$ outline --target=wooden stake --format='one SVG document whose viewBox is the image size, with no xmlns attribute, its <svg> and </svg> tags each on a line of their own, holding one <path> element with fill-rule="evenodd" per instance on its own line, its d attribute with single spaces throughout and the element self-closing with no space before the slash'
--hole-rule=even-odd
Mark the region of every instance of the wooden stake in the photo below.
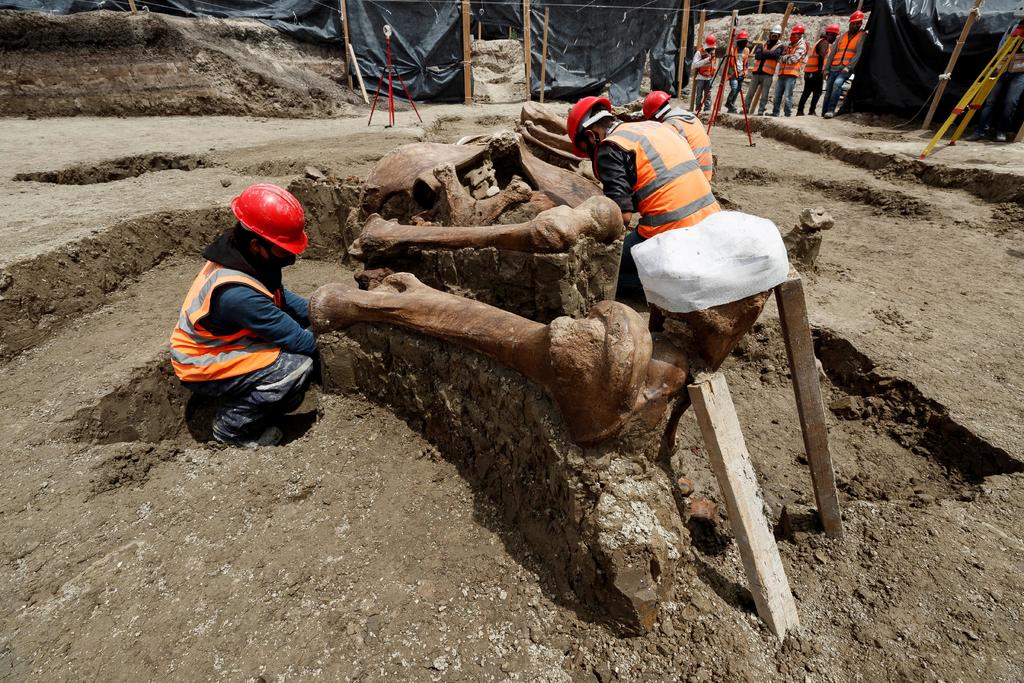
<svg viewBox="0 0 1024 683">
<path fill-rule="evenodd" d="M 729 522 L 735 536 L 750 589 L 759 615 L 773 633 L 781 640 L 788 632 L 799 628 L 799 618 L 775 539 L 764 513 L 764 504 L 725 378 L 721 373 L 715 373 L 704 381 L 689 385 L 688 390 L 719 487 L 725 499 Z"/>
<path fill-rule="evenodd" d="M 759 15 L 763 14 L 763 12 L 764 0 L 760 0 L 757 14 Z"/>
<path fill-rule="evenodd" d="M 544 25 L 542 45 L 542 58 L 540 79 L 541 83 L 540 98 L 540 102 L 544 103 L 545 99 L 546 79 L 546 71 L 548 40 L 549 18 L 549 7 L 545 7 L 544 14 Z"/>
<path fill-rule="evenodd" d="M 478 21 L 478 23 L 477 40 L 482 40 L 482 22 Z"/>
<path fill-rule="evenodd" d="M 1024 141 L 1024 124 L 1023 122 L 1020 128 L 1015 136 L 1013 140 L 1014 143 L 1019 143 Z"/>
<path fill-rule="evenodd" d="M 832 460 L 829 447 L 825 415 L 801 277 L 793 270 L 789 278 L 774 289 L 796 398 L 797 407 L 806 454 L 810 465 L 812 481 L 819 517 L 827 535 L 834 538 L 843 538 L 843 528 Z"/>
<path fill-rule="evenodd" d="M 974 23 L 980 15 L 980 8 L 983 0 L 974 0 L 974 4 L 969 14 L 944 72 L 940 77 L 936 90 L 922 126 L 923 130 L 929 128 L 937 109 L 940 100 L 949 82 L 941 76 L 952 73 L 970 31 Z"/>
<path fill-rule="evenodd" d="M 471 51 L 471 43 L 472 39 L 471 28 L 471 19 L 470 0 L 462 0 L 462 29 L 463 51 L 464 87 L 464 103 L 468 105 L 473 103 L 472 90 Z"/>
<path fill-rule="evenodd" d="M 523 36 L 524 56 L 526 83 L 526 97 L 528 101 L 532 100 L 531 84 L 532 74 L 531 24 L 530 11 L 530 0 L 523 0 Z"/>
<path fill-rule="evenodd" d="M 858 4 L 856 10 L 860 12 L 863 8 L 864 0 L 858 0 Z"/>
<path fill-rule="evenodd" d="M 779 40 L 782 40 L 782 36 L 785 36 L 786 31 L 789 19 L 792 12 L 794 8 L 794 2 L 789 2 L 788 4 L 781 22 L 782 33 Z"/>
<path fill-rule="evenodd" d="M 701 10 L 699 17 L 699 24 L 697 45 L 699 50 L 703 47 L 706 16 L 706 10 Z M 695 102 L 696 92 L 695 83 L 691 78 L 691 93 L 689 105 L 689 109 L 693 110 L 695 106 Z"/>
<path fill-rule="evenodd" d="M 128 0 L 128 2 L 131 14 L 136 14 L 137 12 L 137 6 L 136 8 L 135 0 Z"/>
<path fill-rule="evenodd" d="M 690 16 L 690 0 L 684 0 L 681 19 L 679 47 L 679 62 L 677 80 L 677 87 L 676 96 L 681 99 L 683 86 L 685 67 L 685 58 L 688 48 L 687 41 Z"/>
<path fill-rule="evenodd" d="M 357 61 L 353 46 L 350 42 L 348 45 L 348 51 L 351 62 L 354 68 L 364 103 L 369 104 L 368 98 L 360 68 Z"/>
<path fill-rule="evenodd" d="M 352 63 L 354 59 L 350 62 L 350 55 L 354 55 L 354 51 L 351 48 L 347 11 L 347 4 L 346 0 L 340 0 L 340 5 L 341 19 L 343 27 L 343 37 L 345 57 L 345 66 L 347 83 L 349 88 L 353 89 L 352 72 Z"/>
</svg>

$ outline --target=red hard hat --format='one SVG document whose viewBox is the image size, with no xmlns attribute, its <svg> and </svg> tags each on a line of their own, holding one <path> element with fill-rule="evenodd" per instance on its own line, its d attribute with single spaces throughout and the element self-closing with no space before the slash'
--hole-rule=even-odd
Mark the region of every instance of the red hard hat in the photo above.
<svg viewBox="0 0 1024 683">
<path fill-rule="evenodd" d="M 805 35 L 805 29 L 804 25 L 800 24 L 796 24 L 792 30 L 792 34 L 796 34 Z"/>
<path fill-rule="evenodd" d="M 857 10 L 850 15 L 849 21 L 852 23 L 859 22 L 863 22 L 865 15 L 863 11 Z"/>
<path fill-rule="evenodd" d="M 825 33 L 840 34 L 840 28 L 838 24 L 829 24 L 825 29 Z"/>
<path fill-rule="evenodd" d="M 304 230 L 304 211 L 298 200 L 287 190 L 272 184 L 256 184 L 247 188 L 231 201 L 231 209 L 238 220 L 244 227 L 272 243 L 296 255 L 304 251 L 308 243 L 308 238 Z"/>
<path fill-rule="evenodd" d="M 736 39 L 739 40 L 749 39 L 749 34 L 746 30 L 742 30 L 737 34 Z"/>
<path fill-rule="evenodd" d="M 598 106 L 602 107 L 610 113 L 612 104 L 608 98 L 589 96 L 581 99 L 572 107 L 567 119 L 567 133 L 572 145 L 573 153 L 580 158 L 587 158 L 587 153 L 576 145 L 576 138 L 581 129 L 589 125 L 586 119 L 591 110 Z"/>
<path fill-rule="evenodd" d="M 643 114 L 645 119 L 650 120 L 655 118 L 655 114 L 661 109 L 670 101 L 671 97 L 667 92 L 661 91 L 653 91 L 646 96 L 643 103 Z"/>
<path fill-rule="evenodd" d="M 716 44 L 716 39 L 714 35 L 708 35 L 705 39 L 705 44 L 709 46 L 714 47 Z"/>
</svg>

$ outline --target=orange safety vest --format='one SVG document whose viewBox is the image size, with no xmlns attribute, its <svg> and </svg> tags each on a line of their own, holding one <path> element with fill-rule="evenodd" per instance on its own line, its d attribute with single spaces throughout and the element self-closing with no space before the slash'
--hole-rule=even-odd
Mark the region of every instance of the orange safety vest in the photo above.
<svg viewBox="0 0 1024 683">
<path fill-rule="evenodd" d="M 716 53 L 712 49 L 710 57 L 710 62 L 702 66 L 697 69 L 697 74 L 709 78 L 713 78 L 716 70 Z"/>
<path fill-rule="evenodd" d="M 636 180 L 633 190 L 634 196 L 640 200 L 638 209 L 642 216 L 638 230 L 642 237 L 648 238 L 665 231 L 694 225 L 706 217 L 721 210 L 711 190 L 710 183 L 701 171 L 700 166 L 689 146 L 683 142 L 678 134 L 668 127 L 651 121 L 618 124 L 604 140 L 636 155 Z"/>
<path fill-rule="evenodd" d="M 751 50 L 748 46 L 743 49 L 743 55 L 742 60 L 739 59 L 738 52 L 734 45 L 731 52 L 736 68 L 730 66 L 727 78 L 746 78 L 749 72 L 748 63 L 751 54 Z M 737 77 L 737 67 L 739 75 Z"/>
<path fill-rule="evenodd" d="M 780 77 L 797 77 L 801 72 L 803 65 L 803 58 L 799 61 L 790 63 L 785 62 L 781 62 L 781 68 L 779 72 Z M 801 41 L 797 41 L 799 43 L 787 45 L 784 51 L 784 56 L 795 54 L 800 46 Z"/>
<path fill-rule="evenodd" d="M 667 115 L 663 122 L 678 132 L 687 142 L 699 164 L 701 170 L 710 183 L 713 176 L 713 159 L 711 141 L 703 125 L 697 116 L 691 112 L 680 109 L 673 109 Z"/>
<path fill-rule="evenodd" d="M 849 65 L 856 53 L 860 41 L 863 39 L 865 33 L 862 29 L 851 38 L 849 31 L 845 33 L 839 38 L 830 64 L 832 68 L 840 69 Z"/>
<path fill-rule="evenodd" d="M 820 58 L 818 52 L 818 47 L 823 42 L 827 42 L 827 39 L 821 38 L 812 49 L 805 64 L 804 71 L 805 74 L 817 73 L 821 68 Z"/>
<path fill-rule="evenodd" d="M 755 69 L 755 73 L 761 73 L 774 75 L 778 61 L 777 59 L 764 59 L 757 62 Z M 767 50 L 767 45 L 766 43 L 761 46 L 763 50 Z"/>
<path fill-rule="evenodd" d="M 177 377 L 183 381 L 208 381 L 234 377 L 265 368 L 277 360 L 280 350 L 277 346 L 263 341 L 247 328 L 227 336 L 215 335 L 202 327 L 201 321 L 208 315 L 214 292 L 218 287 L 228 284 L 242 284 L 250 287 L 272 299 L 276 305 L 281 306 L 280 291 L 273 294 L 253 276 L 208 261 L 194 280 L 181 308 L 178 322 L 171 336 L 172 366 Z"/>
</svg>

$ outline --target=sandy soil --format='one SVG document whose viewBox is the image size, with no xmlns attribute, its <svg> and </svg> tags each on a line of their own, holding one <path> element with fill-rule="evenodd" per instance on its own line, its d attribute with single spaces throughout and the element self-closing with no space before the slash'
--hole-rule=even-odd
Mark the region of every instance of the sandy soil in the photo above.
<svg viewBox="0 0 1024 683">
<path fill-rule="evenodd" d="M 166 339 L 182 294 L 198 266 L 195 249 L 168 246 L 136 275 L 119 279 L 80 316 L 40 327 L 36 343 L 5 365 L 0 384 L 4 469 L 0 540 L 0 678 L 15 680 L 115 679 L 321 680 L 832 681 L 881 680 L 1011 681 L 1021 679 L 1024 437 L 1019 423 L 1024 374 L 1019 337 L 1024 315 L 1017 293 L 1024 269 L 1020 247 L 1021 205 L 860 166 L 763 136 L 752 149 L 741 132 L 722 126 L 714 130 L 718 195 L 737 208 L 767 216 L 787 230 L 804 207 L 825 206 L 837 220 L 807 285 L 830 412 L 829 421 L 848 537 L 841 543 L 826 540 L 802 514 L 780 544 L 804 629 L 781 644 L 759 625 L 727 526 L 694 529 L 694 544 L 676 576 L 677 590 L 654 635 L 623 639 L 591 620 L 570 595 L 558 594 L 519 536 L 430 446 L 390 413 L 363 401 L 313 395 L 288 424 L 289 444 L 274 449 L 221 449 L 202 442 L 165 367 Z M 85 231 L 104 232 L 113 221 L 134 216 L 140 240 L 160 228 L 154 212 L 210 212 L 254 178 L 289 179 L 311 164 L 343 176 L 361 174 L 389 148 L 412 139 L 446 140 L 496 128 L 518 114 L 518 106 L 424 107 L 428 125 L 370 128 L 360 119 L 300 121 L 207 118 L 6 120 L 0 156 L 5 270 L 42 257 L 52 273 Z M 813 502 L 774 313 L 772 309 L 725 367 L 762 484 L 772 505 L 806 513 Z M 95 166 L 111 159 L 154 154 L 206 156 L 211 164 L 194 170 L 160 170 L 106 183 L 71 185 L 9 180 L 15 174 Z M 674 466 L 721 503 L 689 416 Z M 299 292 L 351 274 L 334 262 L 302 261 L 286 278 Z M 808 123 L 808 134 L 865 150 L 879 141 Z M 1000 150 L 977 144 L 976 158 L 998 167 Z M 939 156 L 929 163 L 955 172 L 956 160 Z M 48 243 L 39 246 L 25 236 L 35 226 Z"/>
</svg>

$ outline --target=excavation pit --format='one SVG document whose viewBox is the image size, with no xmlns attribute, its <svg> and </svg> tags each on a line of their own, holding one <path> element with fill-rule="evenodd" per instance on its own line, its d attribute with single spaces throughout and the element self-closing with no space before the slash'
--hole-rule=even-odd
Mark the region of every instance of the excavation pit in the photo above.
<svg viewBox="0 0 1024 683">
<path fill-rule="evenodd" d="M 19 173 L 12 178 L 16 181 L 29 181 L 67 185 L 86 185 L 112 182 L 141 176 L 145 174 L 171 170 L 191 171 L 200 168 L 209 168 L 216 165 L 203 156 L 155 153 L 118 158 L 94 164 L 81 164 L 58 170 L 26 173 Z"/>
</svg>

